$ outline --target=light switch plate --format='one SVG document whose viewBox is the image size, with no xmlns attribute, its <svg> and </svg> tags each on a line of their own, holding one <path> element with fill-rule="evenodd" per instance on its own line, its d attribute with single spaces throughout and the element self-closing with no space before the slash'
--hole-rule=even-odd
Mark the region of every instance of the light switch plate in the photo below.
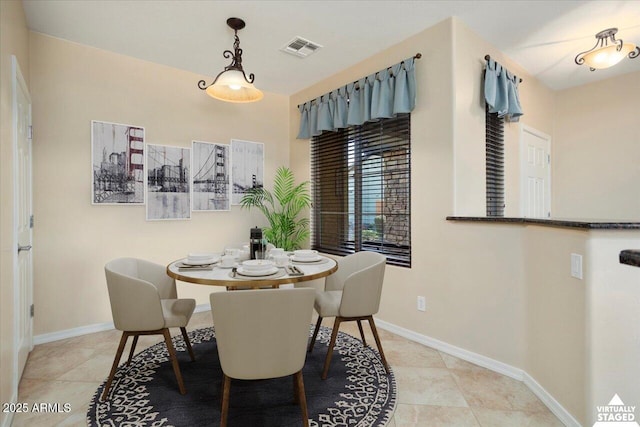
<svg viewBox="0 0 640 427">
<path fill-rule="evenodd" d="M 426 311 L 426 301 L 424 296 L 418 296 L 417 299 L 417 310 L 420 311 Z"/>
<path fill-rule="evenodd" d="M 583 279 L 582 255 L 573 253 L 571 255 L 571 276 L 579 279 Z"/>
</svg>

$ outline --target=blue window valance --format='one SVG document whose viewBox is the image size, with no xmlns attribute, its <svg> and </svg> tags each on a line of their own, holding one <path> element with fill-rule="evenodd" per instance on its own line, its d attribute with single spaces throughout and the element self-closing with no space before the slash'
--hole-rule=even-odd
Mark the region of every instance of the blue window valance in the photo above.
<svg viewBox="0 0 640 427">
<path fill-rule="evenodd" d="M 355 125 L 361 125 L 366 122 L 384 118 L 391 118 L 400 113 L 409 113 L 414 109 L 416 101 L 415 59 L 419 58 L 419 54 L 390 67 L 346 85 L 298 106 L 301 115 L 299 132 L 296 139 L 307 139 L 319 135 L 324 131 L 333 131 Z"/>
<path fill-rule="evenodd" d="M 516 123 L 523 114 L 519 99 L 518 86 L 520 79 L 511 73 L 505 68 L 490 57 L 487 61 L 485 72 L 484 89 L 485 100 L 489 107 L 489 113 L 498 113 L 498 117 L 503 117 L 508 121 Z"/>
</svg>

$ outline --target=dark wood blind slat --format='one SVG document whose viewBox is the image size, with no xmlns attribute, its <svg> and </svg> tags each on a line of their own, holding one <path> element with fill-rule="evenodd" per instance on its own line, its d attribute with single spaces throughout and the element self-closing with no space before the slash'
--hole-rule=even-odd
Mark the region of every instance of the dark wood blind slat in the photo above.
<svg viewBox="0 0 640 427">
<path fill-rule="evenodd" d="M 489 113 L 487 105 L 485 111 L 486 123 L 485 144 L 486 160 L 486 212 L 487 216 L 504 216 L 504 120 L 498 117 L 497 113 Z"/>
</svg>

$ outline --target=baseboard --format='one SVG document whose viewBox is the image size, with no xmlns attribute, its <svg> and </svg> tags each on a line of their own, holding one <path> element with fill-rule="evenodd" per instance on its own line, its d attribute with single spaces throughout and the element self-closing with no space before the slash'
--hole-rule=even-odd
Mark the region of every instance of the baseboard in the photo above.
<svg viewBox="0 0 640 427">
<path fill-rule="evenodd" d="M 12 423 L 14 414 L 13 412 L 8 412 L 7 411 L 6 416 L 1 424 L 0 423 L 1 427 L 10 427 Z M 15 403 L 15 401 L 11 401 L 14 403 Z"/>
<path fill-rule="evenodd" d="M 0 427 L 9 427 L 12 425 L 14 414 L 14 412 L 9 411 L 4 413 L 6 415 L 0 424 Z M 13 394 L 10 400 L 10 403 L 17 403 L 17 389 Z"/>
<path fill-rule="evenodd" d="M 47 343 L 84 335 L 92 333 L 100 332 L 114 329 L 114 325 L 113 322 L 107 322 L 103 323 L 99 323 L 50 333 L 33 336 L 33 344 L 35 345 Z M 210 304 L 202 304 L 196 306 L 194 313 L 197 313 L 210 310 Z"/>
<path fill-rule="evenodd" d="M 424 335 L 415 332 L 384 321 L 379 319 L 375 319 L 376 325 L 383 329 L 419 343 L 472 363 L 509 377 L 523 382 L 524 372 L 520 369 L 512 366 L 481 355 Z"/>
<path fill-rule="evenodd" d="M 36 345 L 52 342 L 88 334 L 114 329 L 114 325 L 113 322 L 107 322 L 103 323 L 95 324 L 54 332 L 33 336 L 33 344 Z"/>
<path fill-rule="evenodd" d="M 549 393 L 532 377 L 525 372 L 523 382 L 547 407 L 566 427 L 581 427 L 581 424 Z"/>
<path fill-rule="evenodd" d="M 547 407 L 566 427 L 580 427 L 581 425 L 564 407 L 531 376 L 523 370 L 487 357 L 427 336 L 412 331 L 382 320 L 376 319 L 375 321 L 377 326 L 383 329 L 413 341 L 427 346 L 498 373 L 523 382 Z"/>
</svg>

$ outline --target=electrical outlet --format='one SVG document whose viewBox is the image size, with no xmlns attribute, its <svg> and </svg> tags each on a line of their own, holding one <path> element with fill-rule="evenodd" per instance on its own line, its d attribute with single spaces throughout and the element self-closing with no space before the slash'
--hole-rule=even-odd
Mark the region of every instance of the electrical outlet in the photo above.
<svg viewBox="0 0 640 427">
<path fill-rule="evenodd" d="M 417 310 L 420 311 L 426 311 L 426 301 L 424 296 L 418 296 L 417 299 Z"/>
<path fill-rule="evenodd" d="M 579 279 L 583 279 L 582 257 L 583 256 L 578 254 L 572 253 L 571 256 L 571 276 L 576 278 Z"/>
</svg>

